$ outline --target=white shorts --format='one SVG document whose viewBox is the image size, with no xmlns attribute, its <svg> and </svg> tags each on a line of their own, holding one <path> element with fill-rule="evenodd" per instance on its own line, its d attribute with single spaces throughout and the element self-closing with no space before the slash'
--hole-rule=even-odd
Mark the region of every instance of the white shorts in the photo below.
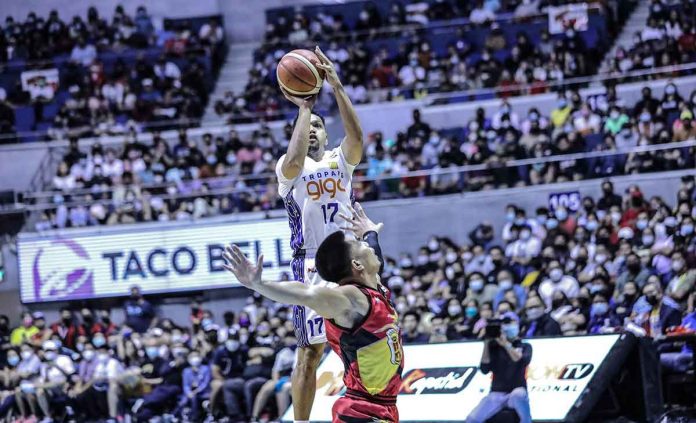
<svg viewBox="0 0 696 423">
<path fill-rule="evenodd" d="M 327 342 L 324 319 L 316 313 L 313 309 L 303 306 L 293 306 L 293 320 L 295 328 L 295 332 L 298 342 L 298 346 L 305 347 L 311 344 L 321 344 Z M 320 286 L 333 287 L 338 284 L 322 280 L 317 271 L 315 265 L 315 259 L 302 256 L 292 258 L 291 267 L 295 280 L 314 286 Z"/>
</svg>

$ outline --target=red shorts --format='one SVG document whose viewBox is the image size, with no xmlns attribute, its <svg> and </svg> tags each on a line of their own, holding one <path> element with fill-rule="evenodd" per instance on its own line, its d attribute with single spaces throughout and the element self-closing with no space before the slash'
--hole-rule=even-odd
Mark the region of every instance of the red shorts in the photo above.
<svg viewBox="0 0 696 423">
<path fill-rule="evenodd" d="M 334 404 L 332 409 L 333 423 L 374 423 L 378 422 L 385 423 L 394 423 L 399 422 L 399 417 L 398 410 L 396 405 L 387 405 L 371 402 L 367 400 L 345 397 L 340 397 Z"/>
</svg>

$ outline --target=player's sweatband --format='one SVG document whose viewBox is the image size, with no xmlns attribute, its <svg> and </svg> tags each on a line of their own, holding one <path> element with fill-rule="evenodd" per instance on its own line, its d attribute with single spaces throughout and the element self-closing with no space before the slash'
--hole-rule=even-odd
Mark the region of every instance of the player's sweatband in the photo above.
<svg viewBox="0 0 696 423">
<path fill-rule="evenodd" d="M 373 248 L 381 264 L 380 266 L 379 273 L 381 274 L 383 270 L 384 265 L 384 261 L 380 245 L 379 246 L 378 233 L 375 231 L 369 231 L 363 234 L 363 240 L 372 248 Z"/>
</svg>

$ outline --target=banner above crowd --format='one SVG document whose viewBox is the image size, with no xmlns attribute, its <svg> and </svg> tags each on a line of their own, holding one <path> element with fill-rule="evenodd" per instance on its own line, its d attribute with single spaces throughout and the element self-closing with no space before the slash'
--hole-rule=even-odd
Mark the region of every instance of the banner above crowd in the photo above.
<svg viewBox="0 0 696 423">
<path fill-rule="evenodd" d="M 19 239 L 18 246 L 21 300 L 25 303 L 85 299 L 128 295 L 130 286 L 139 285 L 145 294 L 188 291 L 239 286 L 236 278 L 224 269 L 222 255 L 224 246 L 235 242 L 254 262 L 260 253 L 265 255 L 264 278 L 277 280 L 282 272 L 288 271 L 292 253 L 290 247 L 290 229 L 285 218 L 257 222 L 217 224 L 136 229 L 116 233 L 102 232 L 85 235 Z"/>
</svg>

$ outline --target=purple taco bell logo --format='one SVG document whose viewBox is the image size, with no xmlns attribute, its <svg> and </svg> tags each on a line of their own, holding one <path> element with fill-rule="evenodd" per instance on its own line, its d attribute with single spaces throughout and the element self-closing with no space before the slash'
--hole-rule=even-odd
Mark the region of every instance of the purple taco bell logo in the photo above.
<svg viewBox="0 0 696 423">
<path fill-rule="evenodd" d="M 34 259 L 33 266 L 34 299 L 38 301 L 45 300 L 61 300 L 91 297 L 94 292 L 94 273 L 90 266 L 90 257 L 83 247 L 73 240 L 67 239 L 55 239 L 48 246 L 39 248 Z"/>
</svg>

